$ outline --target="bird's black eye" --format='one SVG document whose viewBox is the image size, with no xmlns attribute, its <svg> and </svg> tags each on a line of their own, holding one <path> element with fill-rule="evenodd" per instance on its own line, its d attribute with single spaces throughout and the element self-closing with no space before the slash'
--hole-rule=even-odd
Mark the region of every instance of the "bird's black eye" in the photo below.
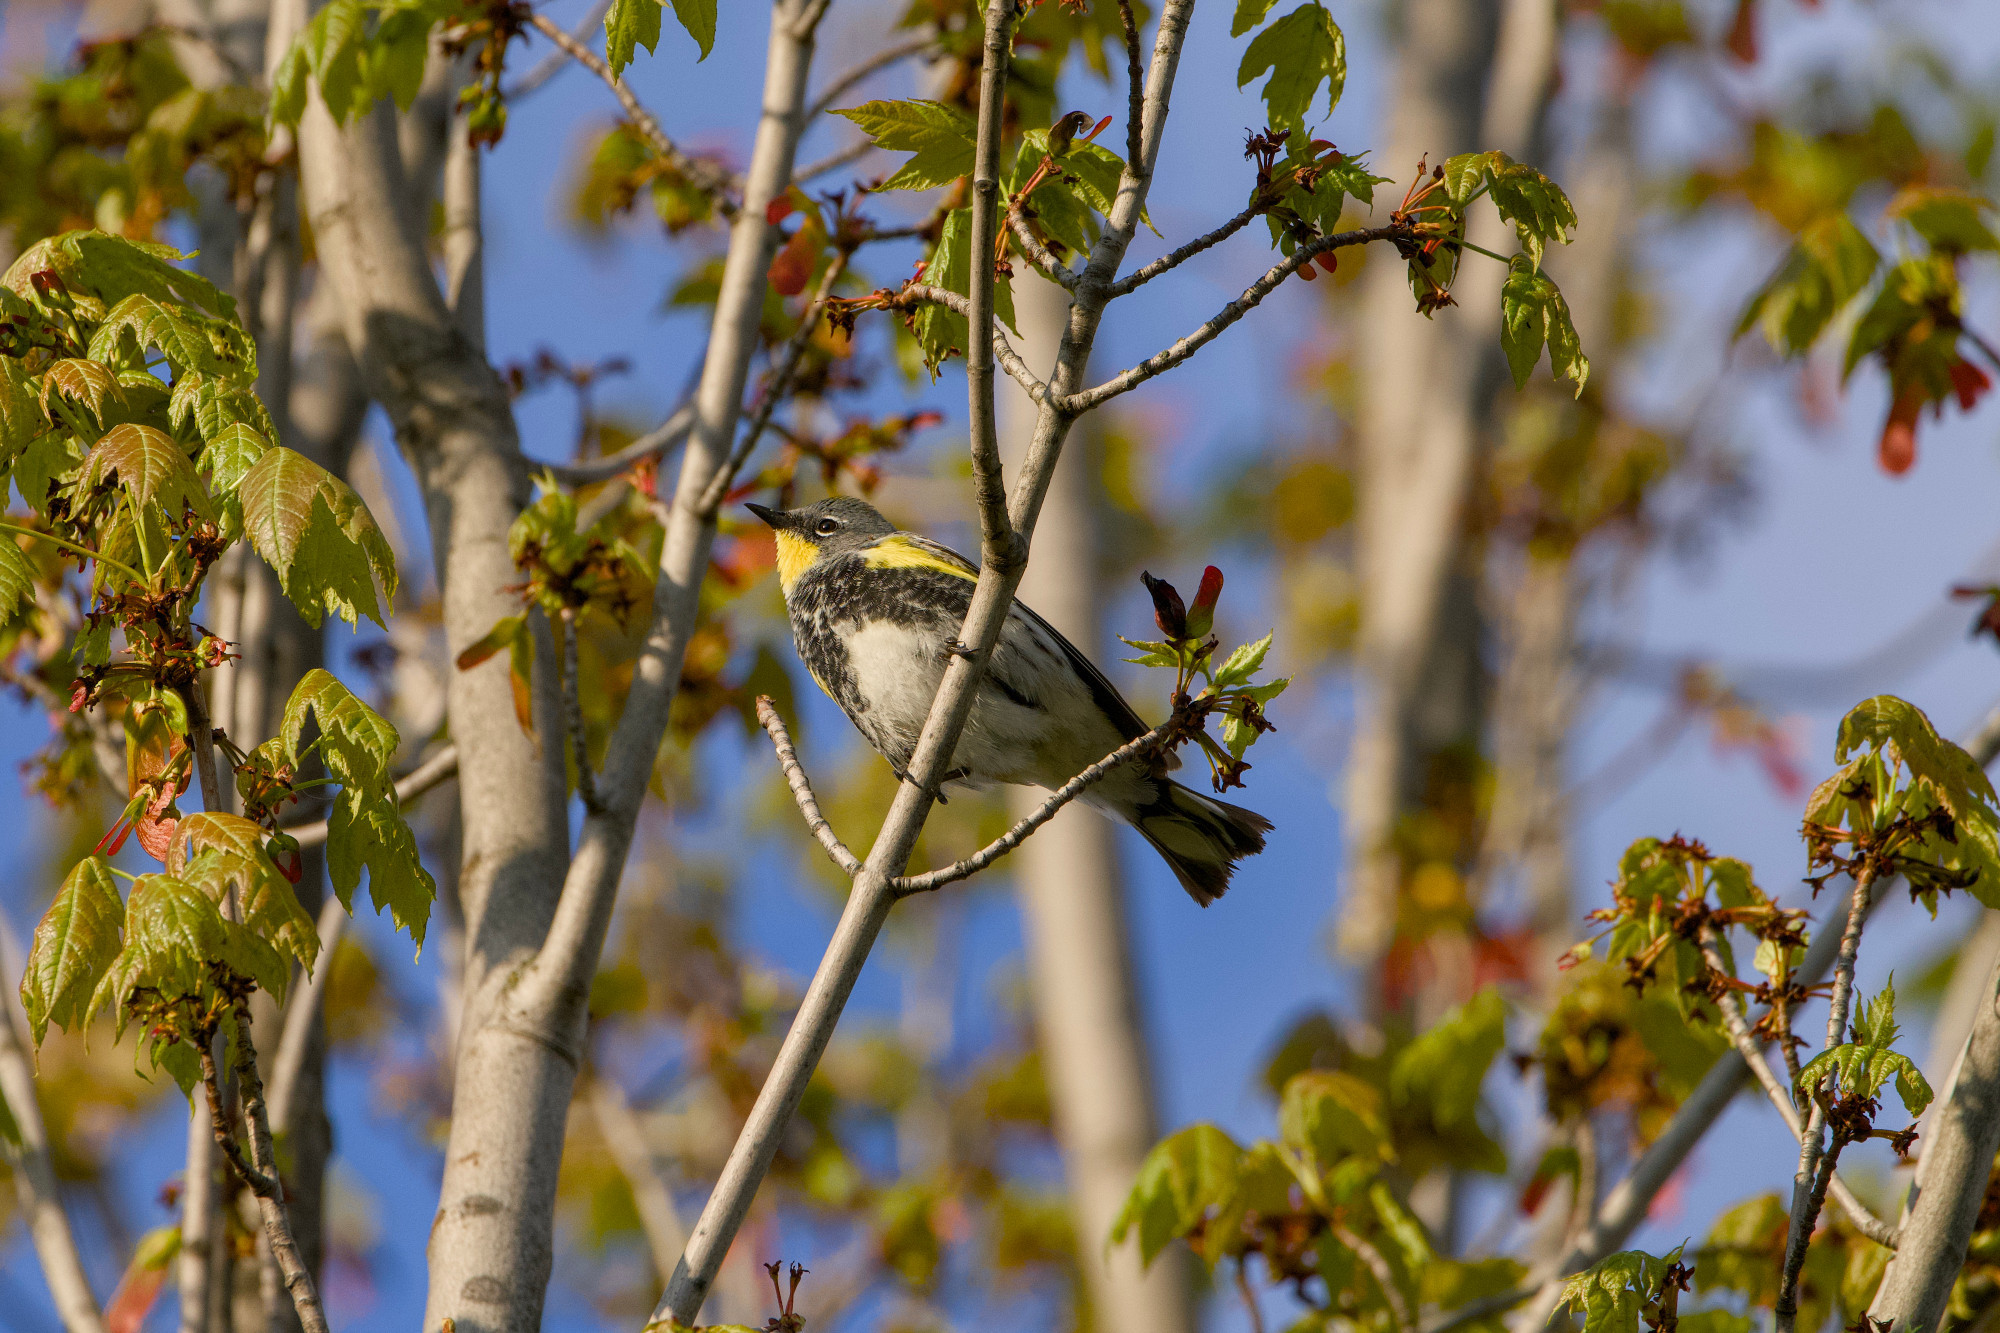
<svg viewBox="0 0 2000 1333">
<path fill-rule="evenodd" d="M 841 525 L 837 519 L 830 517 L 825 517 L 817 522 L 814 529 L 816 534 L 823 537 L 832 535 L 838 531 Z"/>
</svg>

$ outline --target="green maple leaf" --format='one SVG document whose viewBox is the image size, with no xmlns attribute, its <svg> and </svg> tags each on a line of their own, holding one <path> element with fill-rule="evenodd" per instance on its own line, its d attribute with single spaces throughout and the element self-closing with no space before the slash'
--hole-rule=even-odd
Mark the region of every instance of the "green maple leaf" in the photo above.
<svg viewBox="0 0 2000 1333">
<path fill-rule="evenodd" d="M 346 483 L 296 452 L 281 446 L 269 449 L 241 477 L 237 490 L 242 505 L 245 532 L 255 549 L 278 574 L 287 595 L 309 623 L 317 626 L 327 610 L 354 625 L 361 613 L 383 624 L 375 588 L 378 578 L 386 595 L 394 596 L 396 577 L 393 554 L 363 502 Z"/>
<path fill-rule="evenodd" d="M 973 170 L 975 152 L 975 124 L 963 111 L 936 101 L 915 99 L 899 101 L 872 101 L 852 108 L 836 109 L 833 113 L 850 119 L 884 150 L 913 153 L 912 157 L 880 185 L 880 189 L 926 189 L 950 184 Z"/>
<path fill-rule="evenodd" d="M 65 1029 L 79 1028 L 87 1019 L 92 995 L 110 963 L 120 951 L 126 911 L 106 858 L 92 855 L 77 864 L 69 873 L 35 931 L 20 994 L 38 1047 L 51 1021 Z"/>
<path fill-rule="evenodd" d="M 1264 29 L 1249 43 L 1237 71 L 1238 88 L 1245 87 L 1267 71 L 1271 74 L 1262 91 L 1271 127 L 1301 132 L 1322 84 L 1328 87 L 1327 110 L 1329 116 L 1342 95 L 1347 70 L 1344 37 L 1326 9 L 1318 3 L 1306 3 Z"/>
</svg>

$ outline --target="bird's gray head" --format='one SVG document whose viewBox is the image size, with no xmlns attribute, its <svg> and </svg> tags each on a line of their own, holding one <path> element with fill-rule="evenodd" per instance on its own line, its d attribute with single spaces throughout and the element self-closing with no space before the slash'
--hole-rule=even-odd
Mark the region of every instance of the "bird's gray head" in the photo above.
<svg viewBox="0 0 2000 1333">
<path fill-rule="evenodd" d="M 745 506 L 776 531 L 781 583 L 788 591 L 794 581 L 817 561 L 828 556 L 867 549 L 897 529 L 867 502 L 853 497 L 833 497 L 799 508 L 783 511 L 751 503 Z"/>
</svg>

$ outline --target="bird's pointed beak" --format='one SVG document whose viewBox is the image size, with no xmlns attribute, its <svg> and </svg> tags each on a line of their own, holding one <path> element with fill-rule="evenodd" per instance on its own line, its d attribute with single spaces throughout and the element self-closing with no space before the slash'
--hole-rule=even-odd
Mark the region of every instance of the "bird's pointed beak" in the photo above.
<svg viewBox="0 0 2000 1333">
<path fill-rule="evenodd" d="M 784 526 L 782 512 L 756 503 L 746 503 L 744 507 L 762 520 L 773 529 L 778 529 Z"/>
</svg>

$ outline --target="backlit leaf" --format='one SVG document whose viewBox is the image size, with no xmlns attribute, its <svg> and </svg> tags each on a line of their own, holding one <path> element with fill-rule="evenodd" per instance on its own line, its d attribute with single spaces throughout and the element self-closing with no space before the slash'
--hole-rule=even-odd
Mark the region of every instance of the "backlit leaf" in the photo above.
<svg viewBox="0 0 2000 1333">
<path fill-rule="evenodd" d="M 180 445 L 163 432 L 150 426 L 126 423 L 113 427 L 89 453 L 80 482 L 82 489 L 91 490 L 115 477 L 138 508 L 155 510 L 168 519 L 178 519 L 184 507 L 204 517 L 214 517 L 214 506 L 195 469 Z"/>
<path fill-rule="evenodd" d="M 1245 87 L 1267 71 L 1271 74 L 1262 91 L 1270 127 L 1302 131 L 1322 83 L 1329 87 L 1326 108 L 1329 116 L 1342 95 L 1346 74 L 1345 38 L 1323 5 L 1307 2 L 1261 31 L 1248 46 L 1237 70 L 1237 86 Z"/>
<path fill-rule="evenodd" d="M 851 108 L 835 109 L 834 113 L 852 120 L 882 149 L 915 154 L 878 187 L 882 189 L 925 189 L 949 184 L 973 171 L 975 123 L 962 110 L 934 101 L 914 99 L 899 101 L 873 101 Z"/>
<path fill-rule="evenodd" d="M 1589 364 L 1581 349 L 1567 304 L 1554 282 L 1524 255 L 1512 258 L 1502 292 L 1502 343 L 1516 387 L 1524 386 L 1546 344 L 1553 374 L 1572 380 L 1579 397 L 1588 379 Z"/>
<path fill-rule="evenodd" d="M 614 74 L 620 73 L 630 63 L 636 48 L 642 47 L 650 53 L 656 50 L 661 30 L 662 0 L 613 0 L 605 15 L 606 59 Z"/>
<path fill-rule="evenodd" d="M 327 610 L 354 624 L 361 613 L 382 624 L 374 583 L 379 579 L 384 593 L 392 597 L 397 583 L 392 551 L 361 500 L 346 483 L 296 452 L 283 447 L 270 448 L 242 477 L 237 490 L 243 507 L 245 533 L 256 550 L 278 574 L 288 597 L 315 627 Z"/>
<path fill-rule="evenodd" d="M 40 1045 L 50 1022 L 70 1030 L 86 1021 L 90 1000 L 107 967 L 120 951 L 126 908 L 106 860 L 98 855 L 84 859 L 71 870 L 34 933 L 21 995 L 36 1044 Z"/>
</svg>

